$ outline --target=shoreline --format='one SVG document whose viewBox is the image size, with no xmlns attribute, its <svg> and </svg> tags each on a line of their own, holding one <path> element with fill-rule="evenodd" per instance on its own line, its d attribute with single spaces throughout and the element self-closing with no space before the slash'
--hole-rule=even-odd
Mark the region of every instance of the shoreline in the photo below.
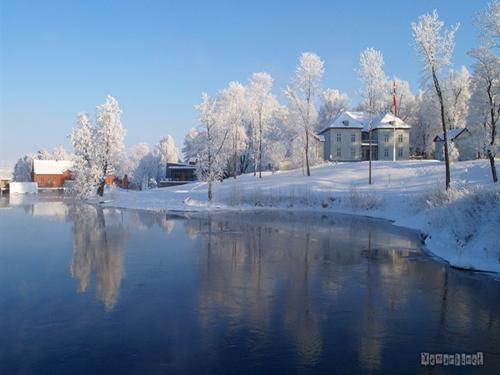
<svg viewBox="0 0 500 375">
<path fill-rule="evenodd" d="M 87 204 L 95 205 L 104 208 L 109 208 L 129 210 L 137 210 L 142 211 L 168 214 L 169 213 L 182 215 L 191 213 L 196 214 L 222 214 L 225 212 L 238 212 L 247 214 L 252 212 L 267 211 L 292 212 L 296 214 L 305 213 L 317 213 L 352 216 L 374 220 L 385 221 L 396 227 L 417 232 L 421 240 L 421 247 L 422 251 L 431 258 L 447 264 L 450 267 L 457 270 L 491 275 L 493 277 L 500 276 L 500 272 L 495 271 L 478 269 L 471 267 L 465 267 L 454 264 L 444 257 L 441 256 L 425 242 L 431 236 L 424 230 L 416 226 L 410 226 L 405 223 L 401 223 L 397 219 L 385 217 L 381 215 L 356 212 L 333 208 L 305 207 L 296 207 L 248 206 L 220 206 L 222 204 L 212 203 L 213 207 L 185 209 L 175 208 L 177 209 L 171 209 L 163 207 L 145 207 L 141 208 L 133 207 L 128 207 L 125 205 L 117 205 L 110 201 L 103 201 L 99 202 L 88 202 Z"/>
</svg>

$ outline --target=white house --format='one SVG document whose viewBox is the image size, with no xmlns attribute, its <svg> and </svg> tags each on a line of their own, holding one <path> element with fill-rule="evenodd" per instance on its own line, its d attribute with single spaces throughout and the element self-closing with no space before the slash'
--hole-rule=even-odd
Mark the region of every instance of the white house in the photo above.
<svg viewBox="0 0 500 375">
<path fill-rule="evenodd" d="M 322 130 L 319 134 L 323 135 L 325 139 L 324 146 L 324 159 L 338 161 L 356 161 L 369 159 L 369 150 L 370 146 L 369 139 L 371 135 L 372 160 L 405 160 L 409 158 L 409 134 L 411 126 L 407 124 L 399 118 L 390 113 L 381 114 L 372 116 L 365 112 L 346 111 L 341 114 Z"/>
</svg>

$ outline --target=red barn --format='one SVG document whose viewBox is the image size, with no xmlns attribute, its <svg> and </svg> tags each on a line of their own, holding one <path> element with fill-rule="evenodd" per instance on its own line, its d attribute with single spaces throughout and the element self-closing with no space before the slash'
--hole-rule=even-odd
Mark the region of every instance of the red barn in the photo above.
<svg viewBox="0 0 500 375">
<path fill-rule="evenodd" d="M 33 160 L 33 167 L 32 176 L 33 182 L 37 183 L 39 188 L 62 188 L 65 181 L 72 179 L 72 174 L 70 170 L 73 162 L 65 160 Z"/>
</svg>

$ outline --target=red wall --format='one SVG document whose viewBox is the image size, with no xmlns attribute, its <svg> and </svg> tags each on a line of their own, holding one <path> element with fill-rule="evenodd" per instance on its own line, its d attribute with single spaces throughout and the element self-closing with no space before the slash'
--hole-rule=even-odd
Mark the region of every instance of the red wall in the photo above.
<svg viewBox="0 0 500 375">
<path fill-rule="evenodd" d="M 37 174 L 33 173 L 33 182 L 37 182 L 38 186 L 42 188 L 47 187 L 59 188 L 63 186 L 64 181 L 73 179 L 70 171 L 66 171 L 62 174 L 53 175 L 49 174 Z"/>
</svg>

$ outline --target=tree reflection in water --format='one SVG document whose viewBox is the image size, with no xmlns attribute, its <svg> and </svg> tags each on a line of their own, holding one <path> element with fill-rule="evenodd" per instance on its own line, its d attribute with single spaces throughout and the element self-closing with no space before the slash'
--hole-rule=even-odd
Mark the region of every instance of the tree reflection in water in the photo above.
<svg viewBox="0 0 500 375">
<path fill-rule="evenodd" d="M 96 291 L 97 297 L 103 302 L 107 312 L 112 311 L 118 301 L 121 283 L 124 275 L 123 256 L 123 250 L 126 239 L 126 233 L 120 220 L 113 220 L 113 215 L 104 214 L 103 209 L 88 205 L 76 205 L 71 207 L 69 215 L 73 222 L 73 245 L 74 251 L 70 271 L 72 276 L 78 281 L 78 292 L 85 292 L 89 285 L 91 274 L 95 273 Z"/>
<path fill-rule="evenodd" d="M 75 363 L 91 363 L 85 374 L 107 363 L 106 373 L 138 372 L 139 368 L 161 373 L 196 373 L 201 362 L 205 373 L 299 373 L 306 372 L 331 373 L 332 368 L 343 373 L 404 373 L 408 365 L 420 372 L 420 351 L 451 352 L 485 351 L 485 370 L 498 369 L 498 340 L 500 329 L 500 306 L 497 299 L 500 283 L 492 277 L 455 270 L 421 252 L 419 235 L 384 222 L 352 216 L 281 212 L 194 214 L 177 215 L 59 203 L 22 202 L 17 210 L 0 210 L 8 220 L 1 220 L 6 251 L 0 252 L 4 266 L 0 285 L 7 285 L 0 294 L 0 331 L 5 334 L 0 344 L 0 353 L 18 352 L 19 363 L 27 363 L 32 373 L 36 373 L 37 358 L 46 358 L 60 366 L 45 373 L 64 373 Z M 98 301 L 97 309 L 81 308 L 83 298 L 65 292 L 76 288 L 79 292 L 92 291 Z M 67 251 L 74 252 L 69 269 L 75 281 L 62 285 L 68 278 Z M 67 246 L 66 230 L 73 230 L 73 248 Z M 129 282 L 123 283 L 125 263 Z M 22 242 L 16 228 L 24 228 Z M 32 241 L 38 235 L 45 241 Z M 24 371 L 0 371 L 4 374 Z M 23 351 L 31 345 L 31 352 Z"/>
<path fill-rule="evenodd" d="M 214 322 L 223 316 L 235 327 L 247 326 L 263 343 L 273 324 L 281 325 L 293 338 L 301 363 L 306 366 L 311 366 L 319 360 L 323 349 L 322 322 L 329 318 L 325 315 L 324 303 L 335 306 L 337 296 L 356 270 L 366 269 L 366 262 L 371 263 L 367 252 L 372 253 L 373 249 L 365 249 L 367 243 L 386 246 L 375 255 L 372 277 L 368 265 L 367 283 L 385 284 L 385 278 L 392 277 L 397 278 L 403 272 L 407 262 L 402 261 L 405 252 L 390 249 L 415 248 L 415 241 L 401 236 L 394 236 L 388 245 L 386 236 L 380 236 L 370 230 L 370 224 L 367 220 L 346 217 L 342 223 L 329 216 L 321 217 L 316 215 L 281 213 L 259 213 L 254 216 L 233 214 L 216 215 L 185 221 L 187 235 L 194 240 L 197 236 L 202 240 L 205 250 L 200 252 L 201 275 L 198 308 L 201 321 L 208 333 Z M 366 362 L 367 368 L 377 368 L 382 350 L 382 340 L 377 338 L 384 329 L 384 323 L 376 309 L 386 308 L 379 301 L 371 302 L 373 298 L 380 298 L 368 291 L 361 321 L 364 332 L 361 336 L 359 346 L 361 360 Z M 394 286 L 382 292 L 389 306 L 404 302 L 406 292 Z M 353 271 L 350 275 L 340 269 L 345 266 L 352 267 Z"/>
</svg>

